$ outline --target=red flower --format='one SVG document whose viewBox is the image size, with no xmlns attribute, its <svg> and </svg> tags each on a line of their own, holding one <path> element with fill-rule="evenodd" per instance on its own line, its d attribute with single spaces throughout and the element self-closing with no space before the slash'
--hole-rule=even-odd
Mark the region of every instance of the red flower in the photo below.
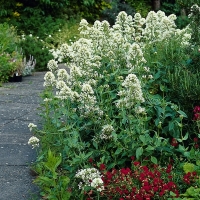
<svg viewBox="0 0 200 200">
<path fill-rule="evenodd" d="M 135 160 L 135 157 L 133 156 L 131 156 L 131 160 Z"/>
<path fill-rule="evenodd" d="M 168 165 L 166 171 L 166 173 L 170 173 L 172 170 L 172 165 Z"/>
<path fill-rule="evenodd" d="M 122 174 L 127 175 L 132 171 L 128 168 L 122 168 L 120 171 Z"/>
<path fill-rule="evenodd" d="M 137 166 L 140 165 L 140 162 L 136 161 L 132 163 L 135 165 L 133 166 Z"/>
<path fill-rule="evenodd" d="M 200 145 L 196 144 L 193 146 L 197 149 L 200 147 L 198 146 Z"/>
<path fill-rule="evenodd" d="M 199 113 L 195 113 L 193 119 L 194 121 L 195 119 L 195 121 L 200 119 L 200 114 Z"/>
<path fill-rule="evenodd" d="M 92 160 L 94 159 L 90 158 L 87 160 L 91 163 L 94 161 Z"/>
<path fill-rule="evenodd" d="M 194 120 L 199 120 L 200 118 L 200 106 L 195 106 L 193 111 L 194 113 L 193 121 Z"/>
<path fill-rule="evenodd" d="M 198 142 L 198 138 L 195 137 L 193 140 L 196 144 Z"/>
<path fill-rule="evenodd" d="M 200 113 L 200 106 L 195 106 L 193 112 L 196 113 Z"/>
<path fill-rule="evenodd" d="M 100 170 L 102 171 L 106 169 L 106 168 L 105 164 L 100 164 Z"/>
<path fill-rule="evenodd" d="M 172 138 L 171 145 L 172 146 L 176 147 L 178 144 L 177 140 L 174 138 Z"/>
<path fill-rule="evenodd" d="M 108 171 L 107 170 L 106 175 L 109 180 L 111 180 L 113 175 L 112 174 L 112 173 Z"/>
</svg>

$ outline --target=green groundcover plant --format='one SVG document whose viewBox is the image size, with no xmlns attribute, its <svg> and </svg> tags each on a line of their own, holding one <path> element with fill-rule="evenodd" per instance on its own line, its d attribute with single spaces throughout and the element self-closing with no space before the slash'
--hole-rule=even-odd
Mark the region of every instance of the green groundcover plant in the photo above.
<svg viewBox="0 0 200 200">
<path fill-rule="evenodd" d="M 80 23 L 80 38 L 70 44 L 62 44 L 59 48 L 51 50 L 54 59 L 50 60 L 47 66 L 49 70 L 44 77 L 44 83 L 45 91 L 42 95 L 44 101 L 42 105 L 43 129 L 39 131 L 34 123 L 29 125 L 30 130 L 36 134 L 28 142 L 35 148 L 40 144 L 37 161 L 34 166 L 34 170 L 39 174 L 35 181 L 42 189 L 41 195 L 48 199 L 156 199 L 179 198 L 179 194 L 184 193 L 189 186 L 198 187 L 198 175 L 196 171 L 184 179 L 184 171 L 181 165 L 187 161 L 193 162 L 199 160 L 198 139 L 198 132 L 190 134 L 185 127 L 184 121 L 188 115 L 180 109 L 179 105 L 170 100 L 168 93 L 169 81 L 165 80 L 169 71 L 163 68 L 171 69 L 172 63 L 169 68 L 167 62 L 163 57 L 156 57 L 161 44 L 165 50 L 172 39 L 181 50 L 180 63 L 185 62 L 184 51 L 190 46 L 191 32 L 190 27 L 180 30 L 175 27 L 176 15 L 167 16 L 161 11 L 156 12 L 150 11 L 145 19 L 137 12 L 133 17 L 121 11 L 117 16 L 115 24 L 111 27 L 107 21 L 96 21 L 92 27 L 84 18 Z M 58 62 L 66 62 L 66 69 L 59 69 Z M 170 52 L 165 54 L 167 55 L 176 60 Z M 104 173 L 98 172 L 99 166 Z M 147 54 L 150 49 L 153 55 Z M 197 123 L 200 118 L 195 118 Z M 82 179 L 81 184 L 77 179 Z M 134 164 L 132 160 L 134 155 Z"/>
</svg>

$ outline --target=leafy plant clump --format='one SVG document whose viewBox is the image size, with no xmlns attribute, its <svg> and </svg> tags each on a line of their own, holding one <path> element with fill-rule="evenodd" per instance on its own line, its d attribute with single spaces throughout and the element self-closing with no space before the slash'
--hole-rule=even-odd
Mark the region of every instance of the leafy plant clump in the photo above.
<svg viewBox="0 0 200 200">
<path fill-rule="evenodd" d="M 150 11 L 145 19 L 137 12 L 133 17 L 122 10 L 117 17 L 113 27 L 106 21 L 95 21 L 92 27 L 84 18 L 80 23 L 80 38 L 70 44 L 65 43 L 51 51 L 54 58 L 49 61 L 47 66 L 49 70 L 44 77 L 45 91 L 42 95 L 44 101 L 42 105 L 43 129 L 39 130 L 32 125 L 35 134 L 40 142 L 40 149 L 35 168 L 38 174 L 37 183 L 42 189 L 41 195 L 48 199 L 55 198 L 62 199 L 63 189 L 68 200 L 68 191 L 74 199 L 103 199 L 114 196 L 123 199 L 129 199 L 130 195 L 141 194 L 135 199 L 160 198 L 174 198 L 185 192 L 188 186 L 180 181 L 184 175 L 180 160 L 185 162 L 189 159 L 192 163 L 195 158 L 199 158 L 199 151 L 197 147 L 198 140 L 193 140 L 194 133 L 190 134 L 185 127 L 186 113 L 170 98 L 171 92 L 169 75 L 177 65 L 179 66 L 187 60 L 190 54 L 183 56 L 190 44 L 191 38 L 191 29 L 187 27 L 181 30 L 177 29 L 175 24 L 176 16 L 172 14 L 167 17 L 163 11 Z M 190 174 L 187 178 L 192 180 L 191 186 L 195 186 L 197 179 L 196 174 Z M 173 47 L 170 41 L 174 41 L 179 48 L 177 51 L 169 51 L 169 47 Z M 104 171 L 104 176 L 98 172 L 97 167 L 105 165 L 107 171 Z M 61 69 L 57 66 L 59 62 L 66 63 L 66 69 Z M 132 185 L 132 177 L 137 182 L 135 188 L 125 188 Z M 177 171 L 173 173 L 171 161 L 172 157 Z M 158 178 L 154 183 L 144 177 Z M 64 176 L 69 177 L 70 181 L 58 178 Z M 134 167 L 132 165 L 132 156 L 136 158 Z M 162 185 L 159 189 L 155 187 L 158 182 Z M 165 57 L 158 51 L 164 49 Z M 120 185 L 116 186 L 118 179 L 121 179 Z M 82 179 L 81 184 L 76 179 Z"/>
</svg>

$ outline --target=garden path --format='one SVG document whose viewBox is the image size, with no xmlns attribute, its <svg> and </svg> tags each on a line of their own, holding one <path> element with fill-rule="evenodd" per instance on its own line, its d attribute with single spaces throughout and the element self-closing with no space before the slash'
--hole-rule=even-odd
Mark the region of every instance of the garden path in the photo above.
<svg viewBox="0 0 200 200">
<path fill-rule="evenodd" d="M 37 199 L 38 190 L 36 186 L 32 184 L 34 177 L 30 175 L 30 170 L 29 165 L 35 160 L 36 156 L 35 151 L 27 144 L 28 140 L 32 135 L 29 130 L 28 125 L 29 123 L 33 123 L 39 125 L 40 119 L 37 113 L 40 111 L 38 111 L 39 105 L 41 100 L 39 96 L 43 89 L 43 79 L 45 72 L 36 72 L 33 76 L 23 77 L 23 82 L 7 83 L 3 84 L 3 87 L 0 87 L 0 200 L 10 200 Z"/>
</svg>

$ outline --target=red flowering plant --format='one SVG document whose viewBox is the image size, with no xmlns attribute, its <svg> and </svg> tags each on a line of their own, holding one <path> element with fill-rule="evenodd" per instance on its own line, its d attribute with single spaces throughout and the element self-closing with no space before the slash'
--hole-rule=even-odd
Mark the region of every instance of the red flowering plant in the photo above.
<svg viewBox="0 0 200 200">
<path fill-rule="evenodd" d="M 200 134 L 200 106 L 195 106 L 193 110 L 194 116 L 193 115 L 193 120 L 196 121 L 199 132 Z"/>
<path fill-rule="evenodd" d="M 85 198 L 83 199 L 92 200 L 99 199 L 129 200 L 161 200 L 174 198 L 179 200 L 179 197 L 185 195 L 183 194 L 188 187 L 196 187 L 199 179 L 198 174 L 199 174 L 197 169 L 194 164 L 189 163 L 185 163 L 183 167 L 180 168 L 184 170 L 177 169 L 171 158 L 169 163 L 167 163 L 165 167 L 157 164 L 149 163 L 145 165 L 138 161 L 134 161 L 134 157 L 131 157 L 132 161 L 132 166 L 118 169 L 114 168 L 110 170 L 107 170 L 107 166 L 103 163 L 98 165 L 100 169 L 96 169 L 101 176 L 102 181 L 100 185 L 95 189 L 91 184 L 94 180 L 93 178 L 88 182 L 91 186 L 89 190 L 86 187 L 83 193 Z M 89 159 L 90 164 L 94 165 L 93 159 Z M 87 169 L 90 170 L 91 168 Z"/>
<path fill-rule="evenodd" d="M 140 162 L 136 161 L 132 161 L 132 168 L 126 167 L 119 169 L 115 169 L 107 170 L 105 164 L 99 164 L 99 170 L 102 175 L 101 177 L 103 182 L 103 190 L 101 190 L 99 194 L 99 198 L 104 199 L 115 199 L 124 200 L 129 199 L 134 200 L 138 200 L 165 199 L 171 196 L 172 192 L 176 197 L 179 197 L 178 185 L 174 182 L 175 173 L 173 171 L 173 166 L 170 164 L 167 165 L 167 167 L 161 167 L 160 165 L 152 164 L 144 166 Z M 84 193 L 87 197 L 86 199 L 90 200 L 95 199 L 95 190 L 91 190 Z"/>
</svg>

